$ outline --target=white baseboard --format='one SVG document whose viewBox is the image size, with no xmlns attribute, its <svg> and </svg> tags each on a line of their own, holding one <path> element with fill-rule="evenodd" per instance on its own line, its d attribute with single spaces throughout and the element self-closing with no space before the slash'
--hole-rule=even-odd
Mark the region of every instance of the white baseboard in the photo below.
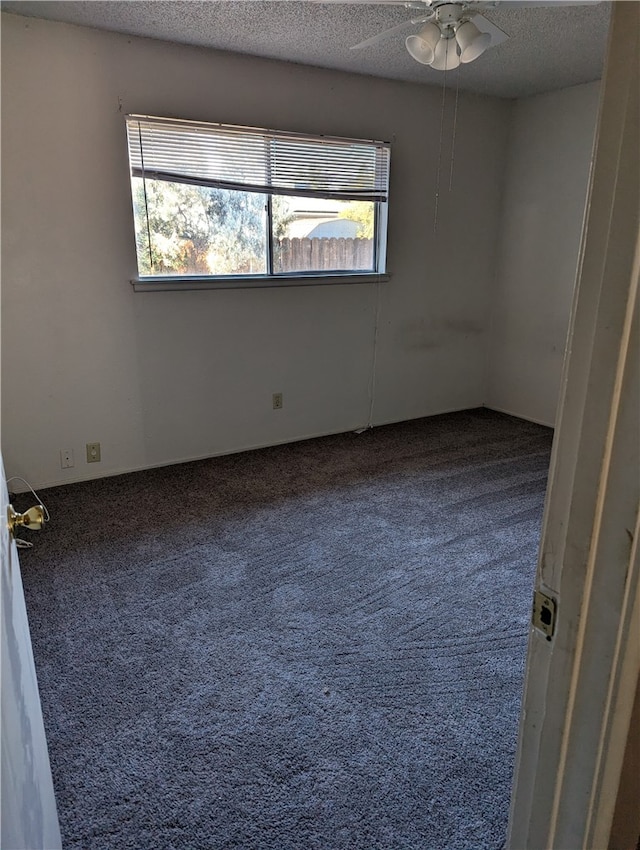
<svg viewBox="0 0 640 850">
<path fill-rule="evenodd" d="M 73 478 L 57 479 L 45 482 L 29 482 L 37 490 L 43 490 L 53 487 L 62 486 L 148 470 L 203 460 L 288 444 L 323 437 L 369 430 L 369 425 L 360 425 L 353 428 L 316 432 L 292 438 L 287 438 L 273 442 L 246 445 L 219 452 L 191 456 L 154 463 L 111 469 Z M 407 418 L 375 421 L 371 427 L 375 428 L 405 422 L 485 407 L 492 410 L 549 427 L 549 423 L 491 406 L 479 404 L 471 408 L 467 406 L 451 408 Z M 27 488 L 17 482 L 18 486 L 10 488 L 13 493 L 27 492 Z"/>
<path fill-rule="evenodd" d="M 97 474 L 86 475 L 34 484 L 30 482 L 34 489 L 38 490 L 95 480 L 154 469 L 198 461 L 272 447 L 322 437 L 345 433 L 350 433 L 356 429 L 319 432 L 307 435 L 279 440 L 273 442 L 253 444 L 234 448 L 218 452 L 190 456 L 153 463 L 117 468 L 101 471 Z M 29 491 L 21 485 L 10 489 L 13 493 L 27 492 Z"/>
<path fill-rule="evenodd" d="M 484 406 L 480 403 L 476 404 L 478 405 L 449 408 L 425 414 L 420 414 L 416 416 L 408 417 L 397 419 L 379 420 L 374 422 L 371 426 L 372 428 L 381 427 L 388 425 L 397 424 L 404 422 L 414 421 L 418 419 L 429 418 L 454 413 L 477 409 Z M 370 426 L 366 426 L 367 431 Z"/>
<path fill-rule="evenodd" d="M 483 407 L 490 410 L 501 413 L 530 422 L 554 429 L 556 424 L 552 423 L 520 413 L 509 410 L 492 405 L 484 404 Z"/>
</svg>

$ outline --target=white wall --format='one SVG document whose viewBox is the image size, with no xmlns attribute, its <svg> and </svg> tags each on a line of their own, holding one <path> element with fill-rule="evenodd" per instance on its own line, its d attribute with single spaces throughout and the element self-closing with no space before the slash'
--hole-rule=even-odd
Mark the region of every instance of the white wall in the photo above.
<svg viewBox="0 0 640 850">
<path fill-rule="evenodd" d="M 487 308 L 493 274 L 510 103 L 488 98 L 460 96 L 454 191 L 443 191 L 437 238 L 433 232 L 433 205 L 439 136 L 440 90 L 175 45 L 3 14 L 2 19 L 2 192 L 3 448 L 8 475 L 22 475 L 39 486 L 356 428 L 368 423 L 377 290 L 375 284 L 171 293 L 134 293 L 130 285 L 136 266 L 123 114 L 133 112 L 393 141 L 388 259 L 391 281 L 381 287 L 374 424 L 481 405 L 485 400 Z M 84 445 L 91 440 L 102 442 L 102 464 L 86 466 Z M 76 468 L 60 469 L 59 450 L 74 448 Z M 271 410 L 272 392 L 284 392 L 284 410 Z"/>
<path fill-rule="evenodd" d="M 570 310 L 576 274 L 598 105 L 599 83 L 595 82 L 517 101 L 513 111 L 506 167 L 506 180 L 490 343 L 487 406 L 549 425 L 554 425 Z"/>
</svg>

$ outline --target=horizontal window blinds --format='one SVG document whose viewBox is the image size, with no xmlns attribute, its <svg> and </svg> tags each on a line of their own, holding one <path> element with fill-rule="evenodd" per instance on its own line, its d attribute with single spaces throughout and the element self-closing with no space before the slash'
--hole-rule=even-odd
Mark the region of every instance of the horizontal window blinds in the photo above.
<svg viewBox="0 0 640 850">
<path fill-rule="evenodd" d="M 294 196 L 312 196 L 349 200 L 387 201 L 390 151 L 388 144 L 382 142 L 298 135 L 262 129 L 182 121 L 131 115 L 126 118 L 132 176 L 213 187 Z"/>
</svg>

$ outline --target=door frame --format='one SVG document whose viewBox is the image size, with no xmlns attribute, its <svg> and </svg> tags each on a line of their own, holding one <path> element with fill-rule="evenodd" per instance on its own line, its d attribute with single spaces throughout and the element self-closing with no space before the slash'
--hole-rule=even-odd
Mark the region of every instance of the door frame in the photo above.
<svg viewBox="0 0 640 850">
<path fill-rule="evenodd" d="M 562 382 L 558 425 L 554 442 L 535 588 L 554 599 L 557 612 L 555 633 L 551 639 L 531 627 L 507 847 L 513 850 L 608 847 L 640 665 L 639 446 L 640 427 L 638 313 L 638 279 L 640 267 L 640 61 L 639 57 L 640 3 L 614 3 L 578 272 Z"/>
</svg>

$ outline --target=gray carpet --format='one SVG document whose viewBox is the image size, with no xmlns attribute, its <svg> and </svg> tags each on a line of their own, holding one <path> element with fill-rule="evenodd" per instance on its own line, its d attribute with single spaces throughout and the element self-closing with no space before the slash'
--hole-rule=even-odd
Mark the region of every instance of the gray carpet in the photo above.
<svg viewBox="0 0 640 850">
<path fill-rule="evenodd" d="M 53 519 L 21 560 L 65 849 L 220 850 L 498 850 L 505 837 L 536 555 L 551 440 L 550 430 L 481 409 L 253 452 L 42 491 Z"/>
</svg>

